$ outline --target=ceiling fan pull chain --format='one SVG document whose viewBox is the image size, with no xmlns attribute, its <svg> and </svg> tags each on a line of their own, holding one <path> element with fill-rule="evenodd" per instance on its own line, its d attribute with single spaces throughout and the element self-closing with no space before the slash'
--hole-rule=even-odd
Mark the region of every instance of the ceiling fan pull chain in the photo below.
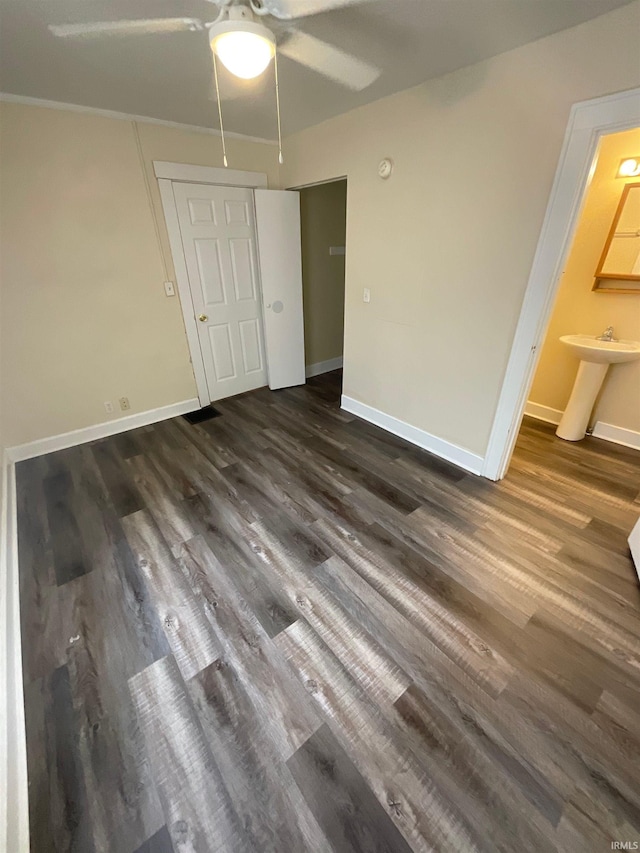
<svg viewBox="0 0 640 853">
<path fill-rule="evenodd" d="M 278 62 L 277 47 L 274 50 L 274 62 L 275 84 L 276 99 L 277 117 L 278 137 L 279 155 L 278 159 L 280 164 L 283 164 L 281 129 L 280 102 L 279 95 L 278 66 Z"/>
<path fill-rule="evenodd" d="M 223 125 L 222 110 L 218 79 L 216 55 L 214 50 L 213 57 L 214 75 L 218 108 L 223 156 L 223 163 L 225 167 L 228 167 L 228 163 L 226 153 L 226 149 Z"/>
</svg>

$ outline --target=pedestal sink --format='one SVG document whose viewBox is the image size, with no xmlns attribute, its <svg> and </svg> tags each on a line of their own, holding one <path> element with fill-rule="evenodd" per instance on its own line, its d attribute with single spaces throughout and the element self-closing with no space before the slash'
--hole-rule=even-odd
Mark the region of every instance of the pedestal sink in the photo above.
<svg viewBox="0 0 640 853">
<path fill-rule="evenodd" d="M 640 342 L 620 340 L 603 340 L 585 335 L 566 335 L 560 337 L 560 341 L 569 347 L 574 355 L 580 360 L 577 376 L 568 403 L 556 432 L 560 438 L 571 441 L 578 441 L 585 436 L 592 410 L 610 364 L 625 362 L 640 358 Z"/>
</svg>

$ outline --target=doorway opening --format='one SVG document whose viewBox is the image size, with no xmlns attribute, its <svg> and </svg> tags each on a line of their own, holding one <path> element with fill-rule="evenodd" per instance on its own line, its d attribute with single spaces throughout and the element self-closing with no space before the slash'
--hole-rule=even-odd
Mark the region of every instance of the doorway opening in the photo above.
<svg viewBox="0 0 640 853">
<path fill-rule="evenodd" d="M 304 329 L 305 347 L 305 371 L 308 379 L 343 369 L 344 327 L 347 179 L 342 178 L 327 182 L 299 188 L 300 204 Z M 336 373 L 336 384 L 341 391 L 341 373 Z"/>
<path fill-rule="evenodd" d="M 305 383 L 299 193 L 268 189 L 266 174 L 160 161 L 154 161 L 180 298 L 180 302 L 199 401 L 203 408 L 213 402 L 267 385 L 272 391 Z"/>
<path fill-rule="evenodd" d="M 571 110 L 565 138 L 533 262 L 500 393 L 481 472 L 483 476 L 497 481 L 506 475 L 518 435 L 538 360 L 581 211 L 598 162 L 597 154 L 601 140 L 608 135 L 640 127 L 640 89 L 636 88 L 575 104 Z"/>
<path fill-rule="evenodd" d="M 626 174 L 622 164 L 640 156 L 640 127 L 605 135 L 601 138 L 590 182 L 557 291 L 525 410 L 525 416 L 552 425 L 545 430 L 566 441 L 579 443 L 587 434 L 640 450 L 640 349 L 636 354 L 629 342 L 640 341 L 640 177 Z M 525 424 L 525 431 L 536 424 Z"/>
</svg>

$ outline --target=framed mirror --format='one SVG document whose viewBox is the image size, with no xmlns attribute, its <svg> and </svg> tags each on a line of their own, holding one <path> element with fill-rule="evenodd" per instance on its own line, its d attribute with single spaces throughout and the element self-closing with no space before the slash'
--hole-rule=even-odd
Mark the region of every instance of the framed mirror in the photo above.
<svg viewBox="0 0 640 853">
<path fill-rule="evenodd" d="M 631 285 L 632 281 L 640 283 L 640 183 L 629 183 L 624 187 L 595 275 L 594 289 L 639 292 L 638 285 Z M 608 280 L 620 281 L 620 286 L 613 286 Z M 625 283 L 629 283 L 625 288 Z"/>
</svg>

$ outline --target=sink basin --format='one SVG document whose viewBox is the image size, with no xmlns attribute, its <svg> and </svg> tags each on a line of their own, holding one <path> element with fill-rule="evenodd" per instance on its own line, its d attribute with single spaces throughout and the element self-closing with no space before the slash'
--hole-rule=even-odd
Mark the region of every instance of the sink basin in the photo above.
<svg viewBox="0 0 640 853">
<path fill-rule="evenodd" d="M 583 361 L 602 364 L 607 364 L 627 362 L 640 358 L 640 342 L 623 340 L 613 341 L 599 340 L 593 336 L 581 335 L 565 335 L 560 337 L 560 341 L 571 349 L 574 356 Z"/>
<path fill-rule="evenodd" d="M 563 335 L 560 339 L 580 361 L 578 372 L 569 401 L 555 434 L 566 441 L 579 441 L 584 438 L 595 403 L 610 364 L 619 364 L 623 361 L 632 361 L 640 356 L 640 343 L 636 341 L 602 341 L 588 335 Z"/>
</svg>

